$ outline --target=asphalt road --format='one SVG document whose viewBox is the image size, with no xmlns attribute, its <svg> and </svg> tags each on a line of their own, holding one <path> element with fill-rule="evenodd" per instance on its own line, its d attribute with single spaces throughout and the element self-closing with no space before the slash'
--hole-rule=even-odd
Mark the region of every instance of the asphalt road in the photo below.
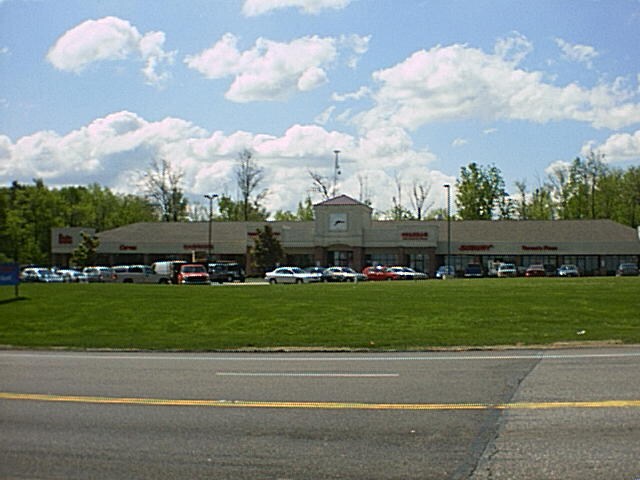
<svg viewBox="0 0 640 480">
<path fill-rule="evenodd" d="M 176 478 L 255 479 L 609 479 L 632 480 L 640 479 L 640 346 L 593 349 L 406 353 L 169 354 L 0 351 L 0 479 L 143 479 Z"/>
</svg>

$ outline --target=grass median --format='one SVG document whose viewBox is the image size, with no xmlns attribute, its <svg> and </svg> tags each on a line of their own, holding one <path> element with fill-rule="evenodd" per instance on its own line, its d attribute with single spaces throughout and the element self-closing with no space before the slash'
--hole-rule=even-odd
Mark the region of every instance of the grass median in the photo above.
<svg viewBox="0 0 640 480">
<path fill-rule="evenodd" d="M 13 287 L 4 287 L 0 294 L 0 345 L 37 348 L 46 347 L 207 351 L 246 348 L 355 348 L 408 350 L 458 346 L 535 345 L 574 341 L 640 343 L 640 278 L 593 277 L 572 279 L 556 278 L 525 278 L 337 284 L 240 286 L 193 286 L 108 284 L 58 285 L 24 284 L 20 286 L 20 299 L 12 299 Z"/>
</svg>

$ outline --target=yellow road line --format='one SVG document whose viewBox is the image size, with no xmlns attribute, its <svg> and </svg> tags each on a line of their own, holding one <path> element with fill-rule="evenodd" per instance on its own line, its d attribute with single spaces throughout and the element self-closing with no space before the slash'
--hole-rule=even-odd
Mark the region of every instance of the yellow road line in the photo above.
<svg viewBox="0 0 640 480">
<path fill-rule="evenodd" d="M 520 402 L 495 404 L 475 403 L 408 403 L 306 402 L 262 401 L 223 400 L 156 399 L 152 398 L 87 396 L 16 393 L 0 392 L 0 400 L 13 400 L 51 402 L 94 404 L 107 404 L 149 406 L 172 406 L 176 407 L 189 406 L 231 408 L 307 409 L 360 410 L 500 410 L 535 409 L 588 408 L 640 408 L 640 400 L 620 400 L 559 402 Z"/>
</svg>

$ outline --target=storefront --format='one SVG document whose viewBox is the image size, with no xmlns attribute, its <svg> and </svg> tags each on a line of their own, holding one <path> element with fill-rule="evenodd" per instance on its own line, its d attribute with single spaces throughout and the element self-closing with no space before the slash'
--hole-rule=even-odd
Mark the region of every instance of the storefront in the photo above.
<svg viewBox="0 0 640 480">
<path fill-rule="evenodd" d="M 212 259 L 238 261 L 245 265 L 248 272 L 252 271 L 251 249 L 258 230 L 268 224 L 282 245 L 286 258 L 283 263 L 302 266 L 323 265 L 346 265 L 359 270 L 369 265 L 406 265 L 433 275 L 436 269 L 447 262 L 447 252 L 451 251 L 451 262 L 459 272 L 470 263 L 481 263 L 487 272 L 498 262 L 512 262 L 522 269 L 535 263 L 557 266 L 566 263 L 576 264 L 584 275 L 612 275 L 619 263 L 628 262 L 637 263 L 640 258 L 639 231 L 608 220 L 545 221 L 451 221 L 451 242 L 447 238 L 447 221 L 373 221 L 371 207 L 344 195 L 314 205 L 315 220 L 306 222 L 211 222 L 211 244 L 209 244 L 209 222 L 169 223 L 138 223 L 99 233 L 100 245 L 98 249 L 99 263 L 108 265 L 131 264 L 149 264 L 158 260 L 204 258 L 211 252 Z M 71 255 L 81 240 L 80 232 L 93 233 L 93 229 L 59 228 L 52 231 L 52 263 L 67 266 Z"/>
</svg>

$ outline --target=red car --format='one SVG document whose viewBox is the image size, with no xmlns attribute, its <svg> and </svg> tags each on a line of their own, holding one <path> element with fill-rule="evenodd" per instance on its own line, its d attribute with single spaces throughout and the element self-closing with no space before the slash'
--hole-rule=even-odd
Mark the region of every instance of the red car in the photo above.
<svg viewBox="0 0 640 480">
<path fill-rule="evenodd" d="M 371 266 L 365 268 L 362 273 L 370 280 L 375 281 L 383 281 L 396 280 L 401 279 L 399 275 L 388 268 L 383 266 Z"/>
<path fill-rule="evenodd" d="M 536 265 L 531 265 L 526 269 L 525 274 L 526 277 L 545 277 L 546 275 L 546 271 L 543 265 L 542 265 L 534 264 Z"/>
</svg>

